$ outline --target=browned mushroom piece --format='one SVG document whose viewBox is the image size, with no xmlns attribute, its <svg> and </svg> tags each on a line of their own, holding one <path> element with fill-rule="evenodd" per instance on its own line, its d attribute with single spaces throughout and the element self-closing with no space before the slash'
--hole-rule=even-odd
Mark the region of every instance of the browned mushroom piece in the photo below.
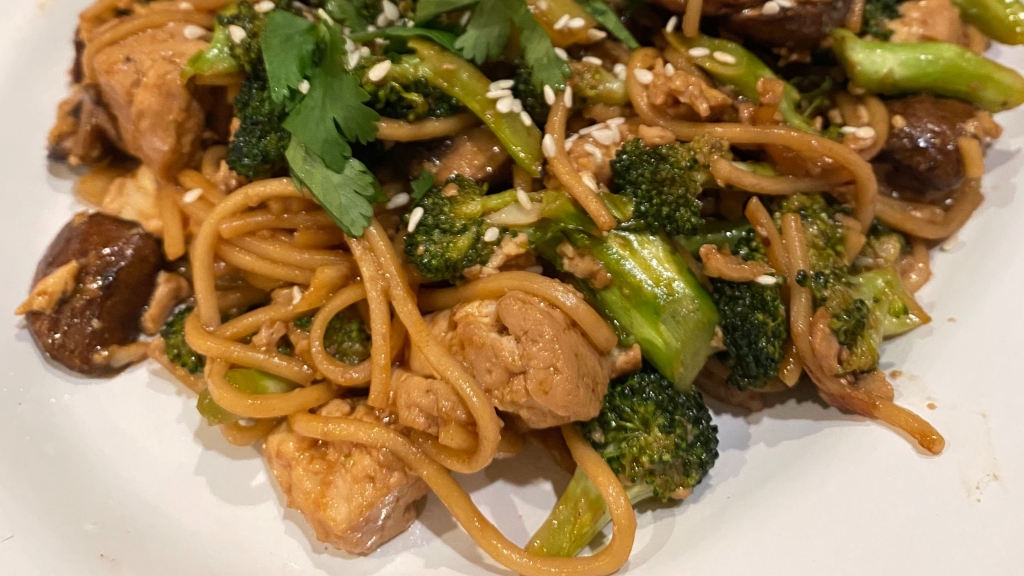
<svg viewBox="0 0 1024 576">
<path fill-rule="evenodd" d="M 68 290 L 46 305 L 27 312 L 26 318 L 32 334 L 43 351 L 57 362 L 74 371 L 89 375 L 113 374 L 123 368 L 107 362 L 105 350 L 134 343 L 140 333 L 139 322 L 154 286 L 155 279 L 164 262 L 159 241 L 136 223 L 99 213 L 91 214 L 79 213 L 64 227 L 50 245 L 38 266 L 33 281 L 34 287 L 59 269 L 74 270 L 74 281 L 67 284 Z M 68 267 L 72 261 L 78 265 Z"/>
<path fill-rule="evenodd" d="M 897 190 L 904 199 L 923 202 L 940 203 L 947 200 L 964 179 L 963 162 L 956 138 L 967 135 L 964 125 L 975 116 L 975 109 L 968 103 L 924 94 L 890 101 L 886 105 L 894 122 L 884 147 L 874 162 L 877 171 L 886 184 Z"/>
<path fill-rule="evenodd" d="M 851 0 L 802 0 L 782 7 L 782 4 L 761 4 L 756 7 L 733 13 L 724 20 L 723 27 L 735 35 L 766 47 L 779 48 L 787 48 L 791 50 L 808 50 L 818 47 L 828 36 L 830 32 L 843 23 L 850 8 Z M 767 10 L 766 6 L 773 6 L 772 10 Z"/>
</svg>

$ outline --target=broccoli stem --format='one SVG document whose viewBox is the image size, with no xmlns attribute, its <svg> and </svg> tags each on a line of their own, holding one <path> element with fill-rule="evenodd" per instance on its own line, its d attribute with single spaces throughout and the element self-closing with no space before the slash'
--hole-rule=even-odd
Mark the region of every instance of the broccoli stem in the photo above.
<svg viewBox="0 0 1024 576">
<path fill-rule="evenodd" d="M 295 383 L 260 370 L 248 368 L 236 368 L 227 371 L 224 376 L 228 382 L 239 390 L 252 394 L 272 394 L 289 392 L 299 387 Z M 237 421 L 240 417 L 224 409 L 214 401 L 208 390 L 204 390 L 200 393 L 197 403 L 197 409 L 210 425 L 216 425 L 225 424 Z"/>
<path fill-rule="evenodd" d="M 760 101 L 756 83 L 762 78 L 779 79 L 767 65 L 738 43 L 701 34 L 693 38 L 688 38 L 678 33 L 666 35 L 670 43 L 684 51 L 696 47 L 706 48 L 710 51 L 708 56 L 691 57 L 696 65 L 710 74 L 717 82 L 734 86 L 741 95 L 755 102 Z M 800 130 L 813 133 L 817 132 L 813 125 L 798 111 L 796 106 L 800 99 L 800 92 L 787 81 L 777 110 L 787 125 Z M 716 51 L 731 55 L 736 63 L 726 63 L 712 57 Z"/>
<path fill-rule="evenodd" d="M 953 4 L 958 7 L 964 21 L 976 27 L 985 35 L 994 40 L 1007 44 L 1015 45 L 1024 43 L 1024 5 L 1018 0 L 953 0 Z"/>
<path fill-rule="evenodd" d="M 1024 103 L 1024 78 L 1018 72 L 978 55 L 959 45 L 938 42 L 920 43 L 892 43 L 860 39 L 850 31 L 840 28 L 832 32 L 833 50 L 853 83 L 871 93 L 890 95 L 923 92 L 960 99 L 977 105 L 991 112 L 1006 110 Z"/>
<path fill-rule="evenodd" d="M 713 301 L 678 253 L 676 247 L 660 235 L 616 230 L 601 238 L 577 231 L 568 231 L 564 234 L 576 248 L 585 250 L 599 261 L 613 280 L 606 287 L 598 289 L 584 282 L 577 282 L 578 287 L 590 296 L 590 300 L 627 338 L 639 344 L 646 359 L 681 390 L 689 390 L 695 377 L 712 351 L 711 343 L 719 317 Z M 548 258 L 556 263 L 561 260 Z"/>
<path fill-rule="evenodd" d="M 227 27 L 217 22 L 208 48 L 193 55 L 182 69 L 182 82 L 186 82 L 193 76 L 217 76 L 240 72 L 240 66 L 232 54 L 231 49 L 232 42 Z"/>
<path fill-rule="evenodd" d="M 496 110 L 495 101 L 486 97 L 491 82 L 471 63 L 431 42 L 418 38 L 409 38 L 408 44 L 416 53 L 404 57 L 389 70 L 388 78 L 403 83 L 410 83 L 421 78 L 458 100 L 478 116 L 495 134 L 518 165 L 535 177 L 539 177 L 543 158 L 541 147 L 541 133 L 535 125 L 525 126 L 516 113 L 500 113 Z"/>
<path fill-rule="evenodd" d="M 528 552 L 551 557 L 573 557 L 583 550 L 611 520 L 605 503 L 599 491 L 582 469 L 577 467 L 571 481 L 542 526 L 535 532 L 526 548 Z M 633 505 L 654 495 L 652 488 L 645 484 L 624 487 L 627 495 Z"/>
</svg>

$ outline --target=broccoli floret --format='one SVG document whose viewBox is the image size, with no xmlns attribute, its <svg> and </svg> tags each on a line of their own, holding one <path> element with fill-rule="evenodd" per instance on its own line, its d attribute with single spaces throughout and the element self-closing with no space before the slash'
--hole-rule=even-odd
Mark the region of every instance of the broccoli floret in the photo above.
<svg viewBox="0 0 1024 576">
<path fill-rule="evenodd" d="M 239 93 L 234 102 L 235 114 L 239 124 L 229 144 L 226 161 L 229 167 L 237 173 L 249 179 L 256 179 L 270 176 L 283 170 L 286 165 L 285 153 L 292 135 L 281 125 L 288 114 L 283 104 L 274 101 L 270 93 L 264 65 L 260 61 L 243 82 Z"/>
<path fill-rule="evenodd" d="M 681 392 L 668 380 L 649 367 L 640 372 L 612 381 L 597 418 L 580 425 L 581 432 L 618 476 L 633 504 L 652 498 L 663 502 L 693 488 L 704 478 L 718 457 L 717 429 L 698 391 Z M 527 547 L 529 551 L 549 556 L 576 556 L 610 520 L 605 504 L 587 475 L 578 469 L 545 523 L 534 535 Z"/>
<path fill-rule="evenodd" d="M 202 372 L 205 366 L 205 357 L 197 352 L 189 346 L 185 339 L 184 332 L 185 321 L 193 310 L 193 306 L 184 306 L 175 312 L 161 330 L 160 335 L 164 341 L 164 351 L 169 361 L 183 368 L 192 374 L 197 374 Z"/>
<path fill-rule="evenodd" d="M 572 74 L 568 81 L 573 90 L 578 103 L 583 105 L 594 104 L 602 104 L 616 106 L 627 104 L 629 100 L 624 81 L 599 65 L 591 63 L 574 61 L 570 63 Z M 513 95 L 522 102 L 523 108 L 530 116 L 535 124 L 542 127 L 546 122 L 551 108 L 544 99 L 543 87 L 534 82 L 532 71 L 522 60 L 517 60 L 514 77 Z"/>
<path fill-rule="evenodd" d="M 517 62 L 512 90 L 514 96 L 522 102 L 523 108 L 530 116 L 535 124 L 539 126 L 544 126 L 547 120 L 550 111 L 550 107 L 545 100 L 542 89 L 534 84 L 532 72 L 523 62 Z"/>
<path fill-rule="evenodd" d="M 898 18 L 900 16 L 898 8 L 899 4 L 898 0 L 866 0 L 863 10 L 863 22 L 861 30 L 862 33 L 881 40 L 888 40 L 892 35 L 894 31 L 887 26 L 888 21 Z"/>
<path fill-rule="evenodd" d="M 493 195 L 486 196 L 487 188 L 486 184 L 479 184 L 461 175 L 455 175 L 441 185 L 433 187 L 416 202 L 413 210 L 422 209 L 422 216 L 414 230 L 405 237 L 405 252 L 410 262 L 424 278 L 433 281 L 452 281 L 462 277 L 465 270 L 473 266 L 485 264 L 494 253 L 494 249 L 500 242 L 500 238 L 490 241 L 484 240 L 485 232 L 492 226 L 482 217 L 497 200 L 506 205 L 514 200 L 514 195 L 509 199 L 507 192 L 497 198 Z"/>
<path fill-rule="evenodd" d="M 854 262 L 854 268 L 859 271 L 895 266 L 901 256 L 909 253 L 911 249 L 908 239 L 900 232 L 887 226 L 875 218 L 866 235 L 866 242 Z"/>
<path fill-rule="evenodd" d="M 765 286 L 756 282 L 736 283 L 713 278 L 711 295 L 719 311 L 724 345 L 723 362 L 732 369 L 727 382 L 739 389 L 762 388 L 772 379 L 776 377 L 785 354 L 785 341 L 788 333 L 786 314 L 778 285 Z"/>
<path fill-rule="evenodd" d="M 364 322 L 359 318 L 344 311 L 335 315 L 327 325 L 323 338 L 325 351 L 339 361 L 349 365 L 356 365 L 367 359 L 370 354 L 371 341 L 369 333 Z M 293 319 L 293 323 L 296 328 L 304 332 L 308 332 L 312 326 L 313 318 L 312 314 Z"/>
<path fill-rule="evenodd" d="M 428 118 L 441 118 L 450 116 L 465 110 L 458 99 L 445 93 L 422 78 L 416 78 L 410 82 L 402 83 L 389 79 L 382 82 L 369 82 L 365 73 L 382 59 L 365 59 L 355 72 L 363 81 L 362 86 L 370 96 L 366 104 L 375 110 L 383 117 L 413 122 Z"/>
<path fill-rule="evenodd" d="M 255 66 L 262 61 L 261 52 L 261 37 L 266 21 L 265 14 L 261 13 L 250 2 L 240 2 L 229 6 L 216 15 L 214 30 L 210 45 L 207 49 L 192 56 L 186 64 L 183 73 L 185 79 L 197 74 L 206 75 L 217 75 L 238 72 L 250 73 Z M 245 32 L 244 38 L 237 42 L 232 38 L 231 31 L 232 26 L 240 28 Z M 279 0 L 278 5 L 288 4 L 283 0 Z"/>
<path fill-rule="evenodd" d="M 897 271 L 892 268 L 880 268 L 858 274 L 852 278 L 852 294 L 868 306 L 872 315 L 876 318 L 875 323 L 880 333 L 878 339 L 886 338 L 904 333 L 930 321 L 930 317 L 904 287 Z"/>
<path fill-rule="evenodd" d="M 633 202 L 632 217 L 624 226 L 631 229 L 661 231 L 673 236 L 694 234 L 703 221 L 700 215 L 702 204 L 698 197 L 707 178 L 708 162 L 719 146 L 718 141 L 702 138 L 687 144 L 676 143 L 650 147 L 638 138 L 625 143 L 611 162 L 613 192 L 631 198 Z"/>
</svg>

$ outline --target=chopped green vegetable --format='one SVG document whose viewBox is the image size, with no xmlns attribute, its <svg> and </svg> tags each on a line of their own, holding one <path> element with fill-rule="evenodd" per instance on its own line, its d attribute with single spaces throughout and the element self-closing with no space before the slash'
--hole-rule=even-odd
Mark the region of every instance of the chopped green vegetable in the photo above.
<svg viewBox="0 0 1024 576">
<path fill-rule="evenodd" d="M 161 330 L 160 335 L 164 341 L 164 351 L 169 361 L 185 369 L 191 374 L 198 374 L 202 372 L 205 366 L 205 357 L 197 352 L 189 346 L 184 337 L 184 323 L 193 310 L 193 306 L 184 306 L 174 313 Z"/>
<path fill-rule="evenodd" d="M 602 0 L 575 0 L 609 32 L 631 50 L 636 50 L 640 48 L 640 44 L 625 26 L 614 11 Z"/>
<path fill-rule="evenodd" d="M 965 22 L 976 27 L 986 36 L 994 40 L 1005 44 L 1016 45 L 1024 43 L 1024 4 L 1017 0 L 953 0 L 953 4 L 960 10 L 960 15 Z"/>
</svg>

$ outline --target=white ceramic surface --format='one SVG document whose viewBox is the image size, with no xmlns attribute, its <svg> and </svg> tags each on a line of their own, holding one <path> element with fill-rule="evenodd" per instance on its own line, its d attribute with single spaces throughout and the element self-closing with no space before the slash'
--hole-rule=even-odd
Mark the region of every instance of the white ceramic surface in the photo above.
<svg viewBox="0 0 1024 576">
<path fill-rule="evenodd" d="M 1024 573 L 1024 377 L 1021 373 L 1024 269 L 1024 200 L 1021 196 L 1024 135 L 1024 112 L 1000 116 L 1007 133 L 990 154 L 984 206 L 948 248 L 934 258 L 935 277 L 920 296 L 934 323 L 886 346 L 883 368 L 903 370 L 896 382 L 898 402 L 926 416 L 947 436 L 947 450 L 941 457 L 924 457 L 890 429 L 826 408 L 808 398 L 794 399 L 747 418 L 718 411 L 722 456 L 710 476 L 683 506 L 640 512 L 640 533 L 628 568 L 631 574 L 716 576 L 745 574 L 826 575 L 1011 575 Z M 434 497 L 411 530 L 368 557 L 354 559 L 320 545 L 297 513 L 283 508 L 282 494 L 269 479 L 255 449 L 230 448 L 216 431 L 200 424 L 193 398 L 158 369 L 142 366 L 111 380 L 81 379 L 42 359 L 19 320 L 9 314 L 0 345 L 0 574 L 8 576 L 179 575 L 312 575 L 508 573 L 483 558 Z M 46 164 L 44 139 L 64 90 L 76 15 L 86 0 L 3 0 L 0 10 L 0 239 L 5 280 L 0 286 L 0 310 L 12 311 L 25 294 L 39 255 L 77 206 L 70 193 L 72 175 L 63 167 Z M 463 479 L 484 511 L 516 542 L 524 542 L 568 479 L 535 453 Z M 995 48 L 1000 60 L 1024 68 L 1024 50 Z"/>
</svg>

